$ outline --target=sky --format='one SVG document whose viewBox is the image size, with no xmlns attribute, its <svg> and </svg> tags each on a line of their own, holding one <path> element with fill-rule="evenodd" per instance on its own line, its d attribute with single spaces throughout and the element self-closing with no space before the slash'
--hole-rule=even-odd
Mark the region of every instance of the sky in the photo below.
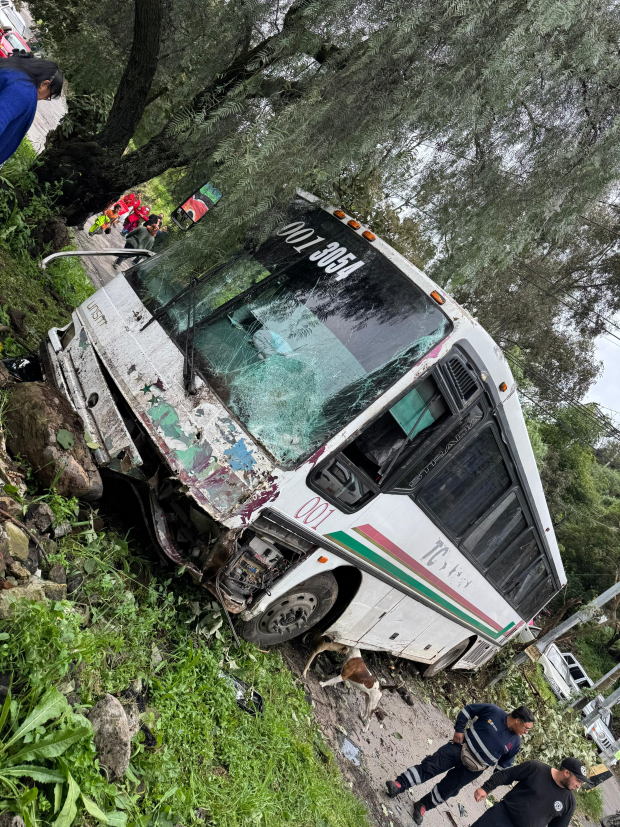
<svg viewBox="0 0 620 827">
<path fill-rule="evenodd" d="M 603 363 L 603 369 L 596 382 L 589 391 L 584 401 L 589 402 L 593 401 L 600 404 L 602 412 L 610 416 L 614 421 L 616 425 L 620 427 L 620 341 L 604 337 L 600 337 L 597 341 L 596 358 Z"/>
</svg>

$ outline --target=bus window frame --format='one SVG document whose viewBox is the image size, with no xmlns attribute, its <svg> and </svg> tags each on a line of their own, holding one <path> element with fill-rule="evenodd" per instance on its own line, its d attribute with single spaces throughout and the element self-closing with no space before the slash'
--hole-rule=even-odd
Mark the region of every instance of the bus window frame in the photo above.
<svg viewBox="0 0 620 827">
<path fill-rule="evenodd" d="M 384 481 L 383 487 L 370 477 L 363 469 L 358 466 L 343 453 L 363 432 L 405 397 L 419 384 L 430 377 L 436 382 L 445 403 L 453 417 L 467 412 L 483 393 L 482 389 L 470 400 L 465 408 L 459 409 L 451 389 L 447 383 L 440 368 L 446 360 L 450 353 L 440 363 L 413 380 L 397 397 L 393 399 L 370 420 L 356 430 L 353 435 L 336 450 L 314 467 L 307 475 L 306 482 L 308 488 L 322 497 L 328 502 L 346 514 L 353 514 L 359 511 L 373 501 L 378 494 L 391 493 L 394 478 L 401 476 L 398 471 L 392 471 Z M 356 507 L 351 507 L 328 494 L 314 482 L 314 477 L 337 458 L 359 475 L 365 484 L 374 491 L 373 497 Z M 450 417 L 438 429 L 434 436 L 435 442 L 439 441 L 441 435 L 450 423 Z M 410 457 L 405 453 L 407 463 Z M 403 459 L 398 466 L 402 467 Z"/>
<path fill-rule="evenodd" d="M 550 575 L 555 580 L 553 562 L 541 540 L 540 534 L 518 476 L 516 464 L 502 436 L 502 431 L 494 416 L 494 409 L 487 406 L 489 401 L 485 400 L 483 417 L 455 450 L 451 457 L 458 455 L 486 427 L 491 427 L 513 484 L 503 492 L 462 534 L 457 536 L 439 521 L 433 514 L 418 498 L 423 489 L 444 467 L 448 457 L 438 462 L 437 467 L 412 491 L 407 492 L 394 490 L 390 493 L 408 495 L 414 503 L 455 546 L 458 550 L 482 575 L 489 584 L 514 610 L 521 617 L 518 604 L 511 599 L 503 589 L 494 585 L 487 577 L 488 571 L 500 558 L 491 565 L 485 567 L 471 554 L 464 547 L 464 542 L 467 538 L 503 499 L 516 492 L 527 523 L 526 527 L 504 551 L 500 557 L 510 554 L 513 548 L 524 538 L 527 533 L 532 532 L 540 554 L 527 570 L 528 571 L 543 557 Z M 544 607 L 540 606 L 537 612 Z M 476 397 L 479 403 L 480 397 Z"/>
</svg>

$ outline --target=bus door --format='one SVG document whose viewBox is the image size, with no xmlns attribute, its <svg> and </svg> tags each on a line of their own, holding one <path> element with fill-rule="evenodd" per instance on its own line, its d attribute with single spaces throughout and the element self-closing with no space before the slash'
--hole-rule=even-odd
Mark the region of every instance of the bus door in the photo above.
<svg viewBox="0 0 620 827">
<path fill-rule="evenodd" d="M 381 626 L 374 627 L 373 637 L 398 613 L 411 614 L 419 628 L 403 633 L 405 646 L 418 653 L 444 650 L 452 633 L 457 644 L 469 630 L 494 637 L 517 617 L 510 603 L 517 605 L 524 615 L 543 603 L 552 585 L 548 566 L 533 535 L 527 510 L 499 430 L 477 379 L 460 356 L 450 354 L 445 363 L 449 366 L 456 359 L 458 370 L 436 370 L 413 386 L 399 401 L 366 428 L 339 453 L 317 466 L 307 483 L 341 511 L 359 516 L 352 524 L 352 540 L 361 534 L 369 547 L 369 560 L 422 597 L 436 628 L 420 624 L 420 602 L 410 598 L 390 611 Z M 459 375 L 459 385 L 450 384 L 450 374 Z M 371 642 L 364 635 L 359 643 Z"/>
</svg>

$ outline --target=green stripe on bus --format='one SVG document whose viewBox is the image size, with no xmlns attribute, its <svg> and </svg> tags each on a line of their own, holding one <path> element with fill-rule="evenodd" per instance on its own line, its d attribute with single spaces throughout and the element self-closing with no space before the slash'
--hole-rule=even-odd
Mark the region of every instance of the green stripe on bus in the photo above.
<svg viewBox="0 0 620 827">
<path fill-rule="evenodd" d="M 478 629 L 490 637 L 497 639 L 501 637 L 514 626 L 514 622 L 510 623 L 500 631 L 496 631 L 475 619 L 449 602 L 423 583 L 400 569 L 390 561 L 382 557 L 343 531 L 337 531 L 326 536 L 339 545 L 359 555 L 425 596 L 434 602 Z"/>
</svg>

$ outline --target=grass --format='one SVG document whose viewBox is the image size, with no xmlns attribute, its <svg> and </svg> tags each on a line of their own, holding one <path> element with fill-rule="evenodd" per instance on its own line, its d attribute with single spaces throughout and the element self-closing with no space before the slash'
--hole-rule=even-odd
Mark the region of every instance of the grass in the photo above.
<svg viewBox="0 0 620 827">
<path fill-rule="evenodd" d="M 53 784 L 37 783 L 35 799 L 22 808 L 18 795 L 10 803 L 29 817 L 31 826 L 55 822 L 54 808 L 76 789 L 109 816 L 112 826 L 121 827 L 124 818 L 129 827 L 217 824 L 226 827 L 370 827 L 364 809 L 346 786 L 335 761 L 324 742 L 301 687 L 277 653 L 263 653 L 247 642 L 235 650 L 217 627 L 223 621 L 208 596 L 180 579 L 153 575 L 147 562 L 119 536 L 87 530 L 64 539 L 55 558 L 86 579 L 76 602 L 20 604 L 12 621 L 0 622 L 0 672 L 11 672 L 17 700 L 27 712 L 50 686 L 76 690 L 84 713 L 104 692 L 119 693 L 140 677 L 148 689 L 148 708 L 143 718 L 158 740 L 156 749 L 146 748 L 141 734 L 134 740 L 130 770 L 122 781 L 110 784 L 99 770 L 89 734 L 71 744 L 61 755 L 47 762 L 49 772 L 63 772 L 67 780 L 59 793 Z M 237 674 L 262 694 L 265 700 L 265 714 L 254 717 L 240 709 L 222 672 Z M 78 820 L 93 822 L 78 799 Z M 67 714 L 56 727 L 75 726 L 75 717 Z M 211 633 L 198 632 L 204 617 L 209 618 Z M 155 645 L 164 659 L 157 665 L 152 657 Z M 0 779 L 2 783 L 3 759 L 0 744 Z"/>
<path fill-rule="evenodd" d="M 83 302 L 94 290 L 79 259 L 61 259 L 51 264 L 46 271 L 39 270 L 39 256 L 33 256 L 30 228 L 54 216 L 54 193 L 49 188 L 42 192 L 38 190 L 32 170 L 37 157 L 28 139 L 24 139 L 17 151 L 6 163 L 0 173 L 2 186 L 0 194 L 0 323 L 8 326 L 6 312 L 10 307 L 24 311 L 26 335 L 22 338 L 13 334 L 0 336 L 4 343 L 1 355 L 17 355 L 21 349 L 15 338 L 24 342 L 34 351 L 50 327 L 65 325 L 70 319 L 71 310 Z M 22 210 L 18 209 L 12 187 L 17 184 L 30 193 L 30 204 Z"/>
<path fill-rule="evenodd" d="M 603 800 L 601 791 L 598 787 L 589 791 L 581 790 L 576 795 L 578 807 L 585 816 L 592 822 L 598 823 L 603 816 Z"/>
</svg>

